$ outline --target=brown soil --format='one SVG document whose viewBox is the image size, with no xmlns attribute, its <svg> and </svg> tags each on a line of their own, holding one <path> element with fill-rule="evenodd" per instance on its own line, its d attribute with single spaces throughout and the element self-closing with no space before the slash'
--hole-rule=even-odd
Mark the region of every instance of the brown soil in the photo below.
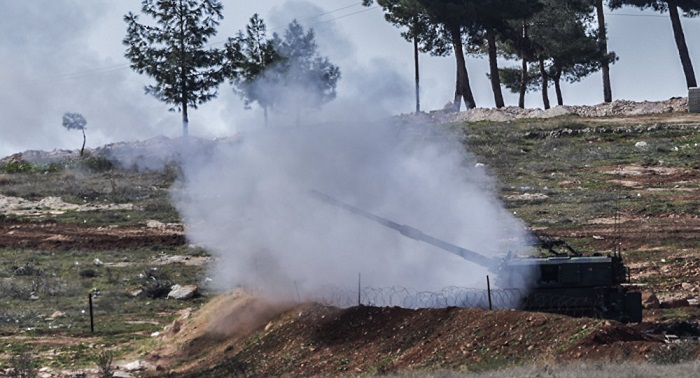
<svg viewBox="0 0 700 378">
<path fill-rule="evenodd" d="M 154 245 L 165 246 L 179 246 L 186 243 L 184 233 L 145 227 L 120 227 L 116 226 L 102 227 L 95 227 L 46 221 L 28 221 L 6 220 L 0 219 L 0 248 L 25 248 L 49 250 L 85 249 L 96 250 L 149 247 Z"/>
<path fill-rule="evenodd" d="M 615 322 L 551 314 L 501 310 L 497 311 L 457 308 L 411 310 L 398 308 L 357 307 L 342 309 L 309 303 L 290 308 L 284 305 L 275 306 L 240 291 L 225 295 L 199 311 L 198 315 L 188 321 L 178 320 L 177 332 L 171 332 L 162 337 L 165 347 L 149 355 L 150 362 L 165 374 L 173 360 L 190 362 L 166 373 L 181 377 L 249 375 L 256 376 L 316 376 L 376 374 L 422 370 L 447 369 L 478 371 L 522 363 L 560 363 L 584 360 L 623 361 L 646 361 L 666 347 L 662 336 L 642 332 L 650 324 L 630 326 Z M 213 314 L 224 314 L 226 328 L 218 328 L 223 324 L 212 320 Z M 250 323 L 252 313 L 257 321 Z"/>
</svg>

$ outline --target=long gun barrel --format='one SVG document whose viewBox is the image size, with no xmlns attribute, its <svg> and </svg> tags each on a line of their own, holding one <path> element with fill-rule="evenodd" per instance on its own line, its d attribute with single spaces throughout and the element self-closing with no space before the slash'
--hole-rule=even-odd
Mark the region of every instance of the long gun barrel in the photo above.
<svg viewBox="0 0 700 378">
<path fill-rule="evenodd" d="M 496 270 L 499 264 L 498 260 L 486 257 L 478 253 L 455 245 L 425 234 L 421 231 L 408 225 L 402 225 L 387 219 L 381 217 L 364 210 L 337 200 L 324 193 L 314 190 L 310 192 L 315 198 L 324 202 L 344 209 L 350 212 L 368 219 L 397 231 L 405 236 L 415 240 L 424 242 L 459 256 L 466 260 L 473 262 L 492 270 Z"/>
</svg>

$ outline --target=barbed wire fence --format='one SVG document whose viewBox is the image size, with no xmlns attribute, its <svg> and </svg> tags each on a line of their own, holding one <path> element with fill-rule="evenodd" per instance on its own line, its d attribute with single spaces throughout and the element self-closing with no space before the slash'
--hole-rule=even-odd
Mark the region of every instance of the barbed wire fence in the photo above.
<svg viewBox="0 0 700 378">
<path fill-rule="evenodd" d="M 525 310 L 560 313 L 575 316 L 596 316 L 596 309 L 600 304 L 597 300 L 587 297 L 578 297 L 547 293 L 538 293 L 523 289 L 481 289 L 450 286 L 437 291 L 418 291 L 399 286 L 381 288 L 373 287 L 362 287 L 354 290 L 333 286 L 326 286 L 319 290 L 309 299 L 327 305 L 344 308 L 356 306 L 397 307 L 412 309 L 425 308 L 441 308 L 454 307 L 501 310 Z"/>
</svg>

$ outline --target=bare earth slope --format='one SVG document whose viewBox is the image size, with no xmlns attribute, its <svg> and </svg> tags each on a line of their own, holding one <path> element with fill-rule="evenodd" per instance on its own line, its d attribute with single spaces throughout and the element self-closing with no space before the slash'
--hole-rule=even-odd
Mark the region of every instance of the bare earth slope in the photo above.
<svg viewBox="0 0 700 378">
<path fill-rule="evenodd" d="M 514 311 L 492 311 L 458 308 L 412 310 L 399 308 L 356 307 L 341 309 L 310 303 L 291 307 L 281 305 L 277 307 L 242 292 L 226 294 L 227 300 L 216 300 L 198 312 L 208 315 L 177 321 L 179 332 L 169 332 L 162 340 L 166 347 L 149 355 L 149 361 L 164 370 L 173 361 L 190 361 L 168 373 L 175 377 L 248 375 L 253 376 L 301 376 L 360 375 L 443 369 L 462 371 L 482 371 L 526 363 L 562 363 L 586 359 L 612 361 L 647 361 L 649 356 L 669 348 L 660 337 L 648 335 L 634 328 L 614 322 L 549 314 Z M 220 319 L 227 319 L 226 326 L 222 329 Z M 250 314 L 255 314 L 256 322 L 250 323 Z M 212 313 L 216 313 L 219 320 L 212 319 Z"/>
</svg>

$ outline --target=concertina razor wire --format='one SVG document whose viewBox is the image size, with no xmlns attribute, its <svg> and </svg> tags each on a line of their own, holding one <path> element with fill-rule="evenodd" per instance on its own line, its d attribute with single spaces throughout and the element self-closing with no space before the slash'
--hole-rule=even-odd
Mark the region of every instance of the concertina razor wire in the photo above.
<svg viewBox="0 0 700 378">
<path fill-rule="evenodd" d="M 597 307 L 601 304 L 602 300 L 580 297 L 571 297 L 557 294 L 532 292 L 524 289 L 491 289 L 489 301 L 489 290 L 451 286 L 438 291 L 417 291 L 402 287 L 387 287 L 383 288 L 365 287 L 358 291 L 334 286 L 325 286 L 308 299 L 327 305 L 345 308 L 361 305 L 379 307 L 398 307 L 410 309 L 459 307 L 466 308 L 489 309 L 489 302 L 492 310 L 515 310 L 522 309 L 547 312 L 552 312 L 577 316 L 595 316 Z"/>
</svg>

